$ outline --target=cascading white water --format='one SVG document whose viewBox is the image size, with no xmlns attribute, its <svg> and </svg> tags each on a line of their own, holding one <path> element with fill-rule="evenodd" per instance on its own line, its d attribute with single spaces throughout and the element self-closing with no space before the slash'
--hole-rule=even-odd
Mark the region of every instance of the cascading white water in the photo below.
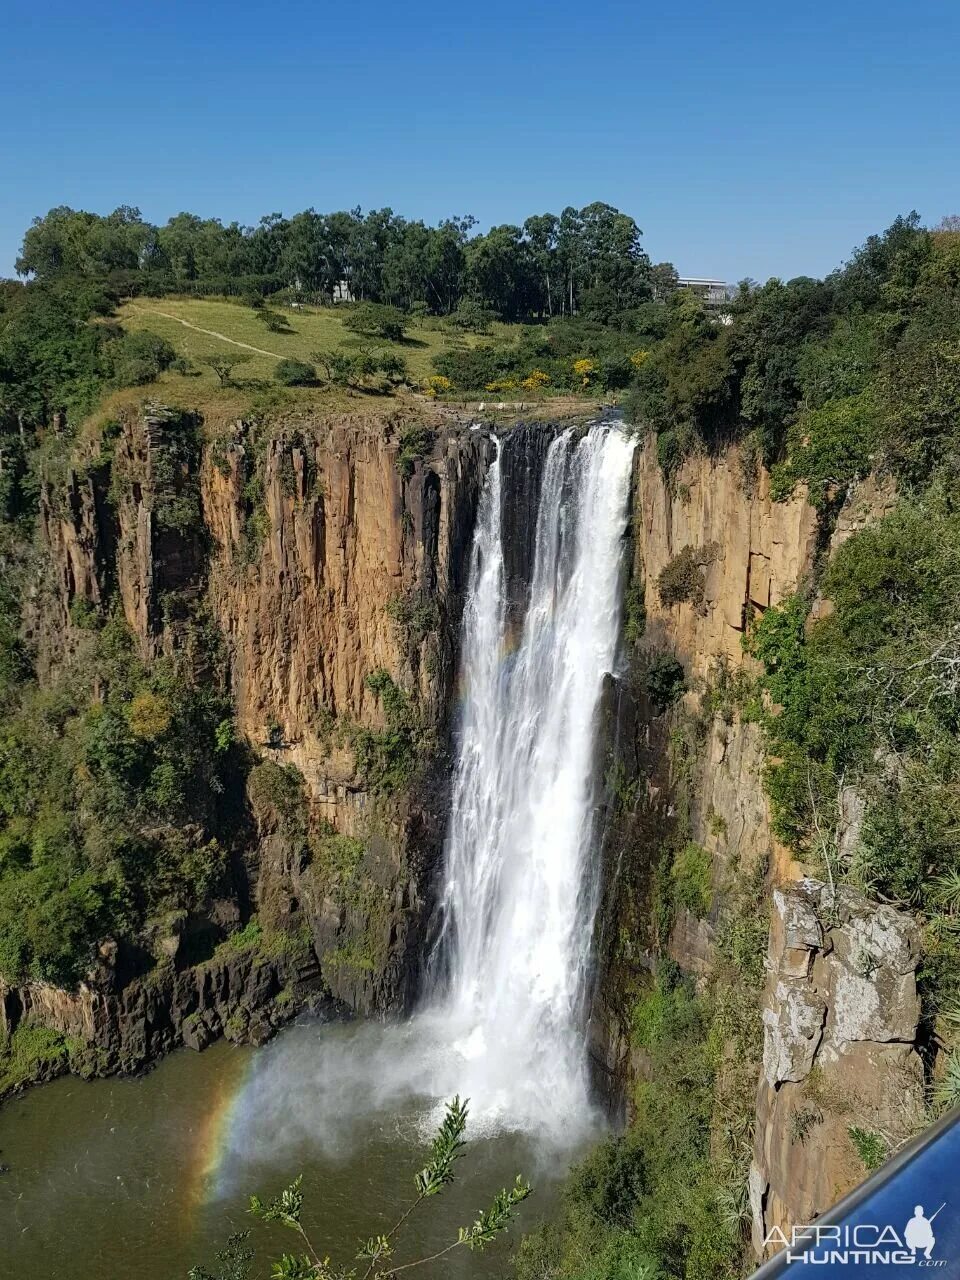
<svg viewBox="0 0 960 1280">
<path fill-rule="evenodd" d="M 433 1132 L 446 1100 L 457 1094 L 470 1099 L 471 1134 L 515 1129 L 531 1136 L 537 1157 L 576 1148 L 597 1121 L 588 1103 L 584 1026 L 584 1004 L 597 895 L 595 829 L 597 721 L 604 677 L 615 668 L 620 625 L 620 588 L 633 444 L 615 424 L 594 425 L 584 436 L 569 430 L 552 440 L 543 465 L 532 566 L 523 565 L 530 591 L 520 624 L 510 617 L 504 514 L 517 499 L 504 455 L 517 441 L 504 441 L 488 472 L 475 530 L 461 654 L 463 709 L 446 847 L 443 950 L 445 977 L 413 1018 L 393 1024 L 358 1023 L 337 1033 L 287 1037 L 270 1052 L 251 1081 L 231 1146 L 231 1169 L 262 1147 L 272 1153 L 349 1149 L 358 1125 L 376 1116 L 406 1117 L 426 1136 Z"/>
<path fill-rule="evenodd" d="M 472 1098 L 475 1115 L 513 1127 L 557 1131 L 585 1116 L 587 1098 L 582 1014 L 597 894 L 593 852 L 597 715 L 605 675 L 614 669 L 620 627 L 620 582 L 633 444 L 615 424 L 597 424 L 584 437 L 567 430 L 551 442 L 543 469 L 529 598 L 518 647 L 511 655 L 504 563 L 500 451 L 488 474 L 474 539 L 469 595 L 463 625 L 462 673 L 464 704 L 446 855 L 445 917 L 450 982 L 442 1008 L 460 1065 L 458 1089 Z"/>
</svg>

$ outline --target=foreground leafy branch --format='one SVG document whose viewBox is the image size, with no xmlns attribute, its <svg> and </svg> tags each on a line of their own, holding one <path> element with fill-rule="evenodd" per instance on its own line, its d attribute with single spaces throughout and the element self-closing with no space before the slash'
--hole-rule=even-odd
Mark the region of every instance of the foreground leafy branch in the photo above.
<svg viewBox="0 0 960 1280">
<path fill-rule="evenodd" d="M 457 1097 L 450 1101 L 433 1142 L 429 1161 L 415 1176 L 416 1197 L 389 1231 L 369 1238 L 360 1245 L 355 1259 L 367 1263 L 361 1280 L 381 1280 L 440 1259 L 461 1247 L 479 1253 L 509 1228 L 518 1205 L 530 1195 L 532 1188 L 518 1175 L 513 1186 L 499 1191 L 488 1209 L 481 1210 L 472 1225 L 458 1228 L 457 1237 L 435 1253 L 393 1263 L 397 1240 L 409 1218 L 427 1200 L 441 1193 L 454 1179 L 454 1164 L 464 1154 L 468 1104 Z M 270 1280 L 356 1280 L 357 1270 L 333 1265 L 329 1257 L 320 1255 L 302 1222 L 304 1196 L 301 1176 L 268 1203 L 252 1195 L 248 1212 L 260 1222 L 283 1225 L 298 1235 L 303 1252 L 283 1254 L 271 1263 Z M 254 1254 L 246 1246 L 248 1231 L 231 1236 L 225 1249 L 218 1254 L 219 1271 L 215 1274 L 200 1266 L 191 1269 L 188 1280 L 248 1280 Z"/>
</svg>

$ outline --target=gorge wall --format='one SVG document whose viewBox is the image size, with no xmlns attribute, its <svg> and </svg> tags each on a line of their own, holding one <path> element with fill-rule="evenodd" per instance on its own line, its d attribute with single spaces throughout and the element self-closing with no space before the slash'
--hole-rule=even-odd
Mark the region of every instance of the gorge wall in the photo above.
<svg viewBox="0 0 960 1280">
<path fill-rule="evenodd" d="M 157 965 L 142 977 L 116 943 L 104 943 L 96 967 L 72 993 L 38 981 L 1 992 L 2 1027 L 45 1024 L 86 1047 L 76 1057 L 87 1070 L 133 1069 L 180 1042 L 197 1044 L 222 1031 L 259 1040 L 312 997 L 363 1013 L 406 1007 L 426 952 L 434 869 L 445 823 L 448 720 L 452 702 L 457 639 L 475 510 L 492 447 L 483 436 L 456 428 L 436 433 L 410 421 L 331 420 L 288 424 L 266 431 L 256 423 L 236 422 L 204 435 L 189 414 L 150 408 L 79 444 L 66 471 L 50 475 L 41 499 L 41 568 L 25 616 L 41 682 L 52 685 L 90 645 L 90 620 L 118 608 L 145 660 L 191 658 L 201 677 L 226 683 L 235 705 L 236 730 L 251 756 L 243 828 L 232 850 L 232 889 L 185 918 L 157 922 L 149 944 Z M 189 655 L 203 626 L 223 660 L 217 671 L 204 654 Z M 298 775 L 303 781 L 295 796 L 285 783 Z M 256 928 L 236 932 L 252 914 Z"/>
<path fill-rule="evenodd" d="M 108 938 L 86 980 L 70 991 L 39 981 L 0 990 L 0 1030 L 48 1025 L 77 1043 L 76 1070 L 136 1069 L 178 1043 L 201 1048 L 218 1033 L 259 1041 L 310 1001 L 366 1014 L 408 1008 L 426 960 L 446 813 L 459 630 L 475 514 L 493 445 L 467 426 L 427 427 L 410 419 L 236 422 L 205 432 L 190 416 L 156 407 L 80 442 L 68 467 L 49 476 L 42 493 L 38 573 L 24 614 L 41 683 L 54 683 L 91 645 L 90 620 L 119 610 L 145 661 L 187 657 L 233 698 L 236 732 L 249 755 L 243 820 L 230 847 L 231 883 L 206 902 L 150 923 L 148 971 Z M 805 497 L 773 502 L 767 475 L 736 450 L 688 459 L 668 483 L 649 439 L 635 453 L 631 573 L 626 596 L 626 672 L 608 683 L 604 704 L 608 822 L 602 850 L 606 889 L 597 924 L 598 982 L 591 1029 L 591 1053 L 610 1094 L 625 1097 L 650 1068 L 634 1034 L 636 1001 L 668 960 L 698 985 L 725 990 L 740 1040 L 727 1042 L 718 1086 L 734 1119 L 734 1160 L 758 1256 L 768 1231 L 815 1218 L 865 1175 L 852 1130 L 876 1133 L 891 1150 L 918 1125 L 923 1100 L 917 930 L 911 918 L 830 883 L 775 839 L 764 789 L 762 732 L 737 695 L 753 667 L 741 641 L 752 619 L 808 581 L 816 559 L 890 502 L 888 493 L 867 481 L 841 510 L 830 542 Z M 505 571 L 509 603 L 521 607 L 536 507 L 536 477 L 550 433 L 529 426 L 521 457 L 530 474 L 513 477 L 524 508 L 506 514 Z M 705 871 L 699 894 L 664 906 L 681 853 Z M 659 685 L 672 660 L 682 667 L 684 695 L 667 707 Z M 853 790 L 842 795 L 845 838 L 854 840 L 861 807 Z M 209 647 L 192 655 L 203 627 Z"/>
<path fill-rule="evenodd" d="M 892 1151 L 921 1124 L 924 1090 L 917 989 L 918 929 L 910 916 L 824 881 L 823 872 L 801 864 L 771 831 L 760 728 L 737 695 L 756 666 L 740 643 L 751 620 L 810 581 L 816 558 L 831 551 L 815 510 L 803 496 L 772 502 L 768 476 L 733 447 L 716 457 L 689 458 L 669 483 L 657 463 L 655 441 L 648 439 L 636 463 L 633 580 L 628 593 L 629 669 L 615 698 L 613 818 L 607 844 L 608 896 L 601 945 L 600 995 L 594 1017 L 594 1055 L 609 1080 L 642 1081 L 648 1068 L 634 1034 L 636 998 L 667 958 L 716 997 L 742 1029 L 739 1040 L 728 1036 L 718 1073 L 715 1141 L 734 1148 L 735 1181 L 748 1187 L 753 1248 L 760 1257 L 769 1231 L 813 1220 L 864 1178 L 867 1170 L 850 1131 L 881 1134 L 885 1148 Z M 832 546 L 889 506 L 889 494 L 869 480 L 852 491 L 836 522 Z M 706 892 L 697 911 L 679 902 L 665 918 L 662 903 L 689 852 L 704 859 Z M 680 660 L 686 679 L 684 696 L 666 711 L 650 695 L 649 674 L 663 654 Z M 846 825 L 840 839 L 855 839 L 860 806 L 852 789 L 842 796 Z"/>
</svg>

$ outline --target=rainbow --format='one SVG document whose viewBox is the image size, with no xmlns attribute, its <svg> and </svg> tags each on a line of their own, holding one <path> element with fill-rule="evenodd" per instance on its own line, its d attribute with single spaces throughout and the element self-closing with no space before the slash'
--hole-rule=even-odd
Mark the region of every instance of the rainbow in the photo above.
<svg viewBox="0 0 960 1280">
<path fill-rule="evenodd" d="M 209 1107 L 196 1128 L 190 1163 L 190 1174 L 185 1180 L 191 1205 L 198 1208 L 215 1198 L 218 1193 L 223 1162 L 228 1149 L 230 1136 L 241 1109 L 242 1098 L 249 1078 L 252 1054 L 230 1054 L 225 1057 Z"/>
<path fill-rule="evenodd" d="M 512 626 L 507 632 L 501 644 L 498 659 L 501 665 L 508 663 L 519 650 L 523 636 L 523 624 Z M 459 670 L 457 678 L 456 699 L 458 704 L 462 704 L 468 696 L 469 688 L 464 670 Z M 553 623 L 552 615 L 543 625 L 552 627 Z"/>
</svg>

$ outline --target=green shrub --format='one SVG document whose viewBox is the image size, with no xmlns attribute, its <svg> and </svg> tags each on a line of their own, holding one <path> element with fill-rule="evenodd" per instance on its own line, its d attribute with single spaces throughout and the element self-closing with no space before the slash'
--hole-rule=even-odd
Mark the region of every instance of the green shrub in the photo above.
<svg viewBox="0 0 960 1280">
<path fill-rule="evenodd" d="M 354 305 L 345 310 L 342 320 L 344 327 L 355 332 L 368 333 L 392 341 L 401 341 L 404 336 L 406 318 L 402 312 L 393 307 L 375 303 L 363 302 Z"/>
<path fill-rule="evenodd" d="M 313 860 L 327 884 L 344 885 L 352 883 L 361 867 L 365 852 L 365 846 L 362 840 L 335 833 L 318 837 L 311 840 Z"/>
<path fill-rule="evenodd" d="M 848 1129 L 849 1136 L 866 1170 L 871 1172 L 879 1168 L 887 1158 L 888 1152 L 887 1145 L 883 1138 L 877 1133 L 854 1126 Z"/>
<path fill-rule="evenodd" d="M 248 793 L 255 813 L 262 816 L 268 821 L 272 818 L 289 836 L 305 834 L 307 825 L 307 807 L 303 776 L 295 766 L 279 764 L 272 760 L 264 760 L 251 768 L 247 782 Z"/>
<path fill-rule="evenodd" d="M 351 352 L 342 351 L 316 352 L 314 358 L 327 381 L 334 385 L 351 386 L 370 392 L 382 392 L 399 383 L 410 380 L 406 363 L 402 356 L 388 350 Z"/>
<path fill-rule="evenodd" d="M 263 942 L 264 932 L 255 915 L 240 929 L 233 932 L 217 947 L 215 955 L 218 959 L 226 956 L 259 950 Z"/>
<path fill-rule="evenodd" d="M 647 618 L 645 599 L 645 591 L 642 574 L 631 577 L 624 599 L 624 638 L 629 646 L 635 647 L 645 634 Z"/>
<path fill-rule="evenodd" d="M 61 1071 L 66 1065 L 72 1052 L 77 1048 L 76 1044 L 61 1033 L 49 1028 L 19 1025 L 6 1045 L 0 1040 L 0 1094 L 19 1086 Z"/>
<path fill-rule="evenodd" d="M 496 313 L 477 302 L 470 299 L 464 299 L 449 317 L 448 322 L 453 328 L 468 332 L 481 333 L 487 333 L 491 323 L 496 317 Z"/>
<path fill-rule="evenodd" d="M 517 375 L 515 352 L 492 344 L 482 344 L 472 348 L 457 349 L 451 348 L 441 352 L 434 358 L 434 367 L 438 374 L 449 379 L 453 386 L 462 390 L 481 390 L 491 383 L 510 375 Z"/>
<path fill-rule="evenodd" d="M 257 310 L 258 318 L 271 333 L 288 334 L 294 332 L 287 316 L 274 310 L 261 305 Z"/>
<path fill-rule="evenodd" d="M 689 841 L 675 856 L 671 869 L 672 895 L 676 905 L 686 909 L 699 918 L 705 917 L 710 908 L 713 894 L 712 879 L 712 861 L 710 853 L 701 846 Z"/>
<path fill-rule="evenodd" d="M 86 976 L 95 960 L 97 944 L 105 937 L 140 942 L 146 922 L 180 910 L 200 911 L 229 875 L 227 852 L 239 814 L 236 780 L 244 772 L 243 758 L 234 744 L 218 740 L 217 731 L 232 708 L 215 687 L 195 680 L 184 655 L 147 664 L 140 660 L 128 630 L 116 615 L 107 619 L 63 682 L 43 692 L 27 691 L 0 731 L 0 973 L 10 983 L 33 977 L 69 986 Z M 219 658 L 215 635 L 188 621 L 183 630 L 184 647 L 215 671 Z"/>
<path fill-rule="evenodd" d="M 798 483 L 804 481 L 808 484 L 811 502 L 822 509 L 834 488 L 842 491 L 855 478 L 866 474 L 879 441 L 878 416 L 873 396 L 866 391 L 855 396 L 829 401 L 821 407 L 802 413 L 798 420 L 788 431 L 786 441 L 787 457 L 773 467 L 771 474 L 771 496 L 778 501 L 789 497 Z"/>
<path fill-rule="evenodd" d="M 427 636 L 436 632 L 440 624 L 439 607 L 435 599 L 414 592 L 394 597 L 386 604 L 387 611 L 401 633 L 408 647 L 417 649 Z"/>
<path fill-rule="evenodd" d="M 316 383 L 316 371 L 313 365 L 301 360 L 289 358 L 278 361 L 274 371 L 274 378 L 277 383 L 286 386 L 307 386 Z"/>
<path fill-rule="evenodd" d="M 722 911 L 717 931 L 717 947 L 720 954 L 730 962 L 736 972 L 755 989 L 763 982 L 769 930 L 766 905 L 752 909 L 728 908 Z"/>
<path fill-rule="evenodd" d="M 644 689 L 659 714 L 678 701 L 685 691 L 685 674 L 682 666 L 676 658 L 668 654 L 659 654 L 653 658 L 644 675 Z"/>
<path fill-rule="evenodd" d="M 719 718 L 724 724 L 731 725 L 737 712 L 746 720 L 755 720 L 760 712 L 757 700 L 756 680 L 744 667 L 734 667 L 723 657 L 714 662 L 710 677 L 701 695 L 701 712 L 707 718 Z"/>
<path fill-rule="evenodd" d="M 699 551 L 688 545 L 672 558 L 658 575 L 657 582 L 658 595 L 662 604 L 669 606 L 681 603 L 691 603 L 696 609 L 704 602 L 705 582 L 701 569 L 711 559 L 712 551 L 708 549 Z"/>
<path fill-rule="evenodd" d="M 176 352 L 169 342 L 148 330 L 140 330 L 126 333 L 109 348 L 113 382 L 118 386 L 130 386 L 143 385 L 154 381 L 160 373 L 171 366 L 176 357 Z"/>
<path fill-rule="evenodd" d="M 933 1090 L 933 1101 L 940 1108 L 945 1111 L 960 1105 L 960 1051 L 953 1049 L 947 1054 L 942 1074 L 935 1082 Z"/>
<path fill-rule="evenodd" d="M 435 436 L 430 428 L 423 426 L 410 426 L 401 432 L 396 460 L 396 467 L 401 477 L 406 481 L 412 476 L 416 463 L 424 458 L 432 446 Z"/>
<path fill-rule="evenodd" d="M 73 626 L 82 630 L 96 630 L 100 622 L 100 615 L 94 603 L 85 597 L 77 594 L 71 602 L 69 610 L 70 621 Z"/>
<path fill-rule="evenodd" d="M 364 728 L 353 732 L 352 743 L 360 775 L 372 791 L 391 794 L 402 790 L 409 784 L 417 762 L 417 720 L 413 706 L 408 696 L 384 669 L 379 669 L 366 676 L 366 685 L 377 697 L 384 711 L 388 727 L 380 732 Z"/>
<path fill-rule="evenodd" d="M 960 867 L 955 841 L 960 805 L 953 781 L 960 763 L 956 693 L 947 656 L 960 620 L 960 603 L 944 584 L 960 580 L 960 519 L 932 497 L 924 507 L 906 503 L 843 543 L 827 567 L 820 584 L 834 611 L 811 624 L 807 601 L 798 595 L 765 612 L 745 643 L 764 666 L 762 684 L 769 708 L 762 718 L 770 763 L 766 775 L 776 833 L 792 845 L 885 897 L 916 906 L 932 900 L 936 876 Z M 868 806 L 859 844 L 843 866 L 836 866 L 835 834 L 838 792 L 852 784 Z"/>
<path fill-rule="evenodd" d="M 672 482 L 684 459 L 684 452 L 678 432 L 672 429 L 657 432 L 656 441 L 656 447 L 658 464 L 669 484 Z"/>
</svg>

